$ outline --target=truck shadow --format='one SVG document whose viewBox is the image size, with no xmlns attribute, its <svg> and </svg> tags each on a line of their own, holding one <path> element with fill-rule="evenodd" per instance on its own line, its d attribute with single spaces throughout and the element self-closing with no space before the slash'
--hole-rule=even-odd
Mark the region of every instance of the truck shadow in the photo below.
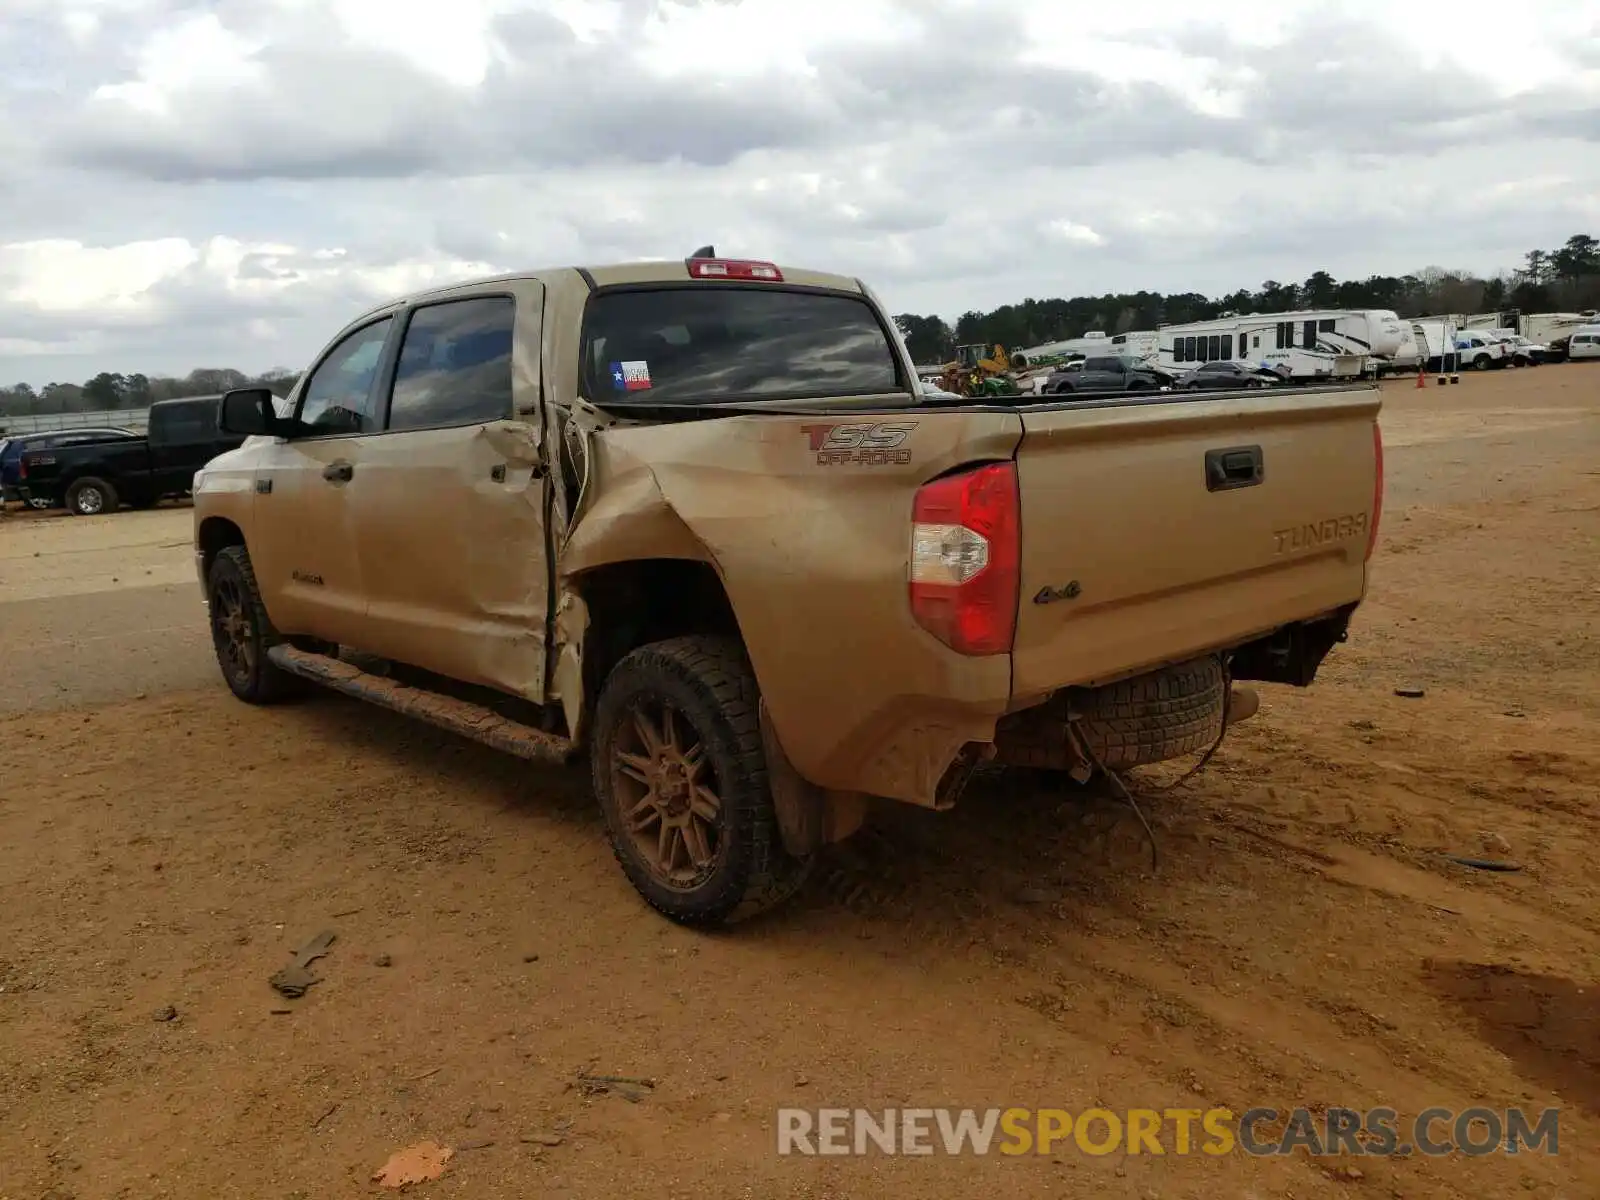
<svg viewBox="0 0 1600 1200">
<path fill-rule="evenodd" d="M 860 919 L 941 923 L 956 915 L 1010 909 L 1031 919 L 1040 905 L 1059 904 L 1073 897 L 1095 906 L 1132 898 L 1150 880 L 1151 844 L 1136 816 L 1121 799 L 1097 787 L 1084 788 L 1018 769 L 980 773 L 954 811 L 939 813 L 887 801 L 876 802 L 863 829 L 846 842 L 825 848 L 808 885 L 792 905 L 730 931 L 730 936 L 813 938 L 836 926 L 846 912 Z M 601 844 L 605 837 L 604 822 L 592 793 L 589 762 L 585 756 L 564 767 L 526 762 L 401 715 L 317 688 L 292 708 L 329 740 L 382 758 L 408 774 L 450 779 L 452 795 L 465 803 L 489 803 L 504 816 L 553 818 Z M 1147 810 L 1165 856 L 1181 856 L 1184 836 L 1160 808 Z"/>
<path fill-rule="evenodd" d="M 528 762 L 385 709 L 320 688 L 311 690 L 295 707 L 333 739 L 384 758 L 408 773 L 446 777 L 458 785 L 451 792 L 463 797 L 493 797 L 503 813 L 539 811 L 543 815 L 570 818 L 576 826 L 594 825 L 598 837 L 603 828 L 602 818 L 592 797 L 588 761 L 583 758 L 564 767 Z"/>
<path fill-rule="evenodd" d="M 1433 992 L 1474 1021 L 1480 1038 L 1510 1058 L 1524 1076 L 1594 1115 L 1600 1115 L 1600 990 L 1593 984 L 1582 986 L 1570 979 L 1524 972 L 1502 965 L 1454 961 L 1425 964 L 1424 977 Z"/>
</svg>

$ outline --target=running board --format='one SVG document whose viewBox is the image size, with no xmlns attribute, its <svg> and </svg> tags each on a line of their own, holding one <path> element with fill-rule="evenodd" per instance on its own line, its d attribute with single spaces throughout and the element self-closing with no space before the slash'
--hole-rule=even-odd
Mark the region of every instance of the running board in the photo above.
<svg viewBox="0 0 1600 1200">
<path fill-rule="evenodd" d="M 363 670 L 339 659 L 302 650 L 285 643 L 269 648 L 267 658 L 285 672 L 470 739 L 526 760 L 566 764 L 572 752 L 569 740 L 504 717 L 482 705 L 405 684 Z"/>
</svg>

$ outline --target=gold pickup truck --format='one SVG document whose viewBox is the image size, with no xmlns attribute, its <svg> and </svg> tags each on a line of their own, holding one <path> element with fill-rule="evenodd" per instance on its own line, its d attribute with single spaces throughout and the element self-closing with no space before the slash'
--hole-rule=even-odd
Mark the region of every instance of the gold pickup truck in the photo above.
<svg viewBox="0 0 1600 1200">
<path fill-rule="evenodd" d="M 220 668 L 234 695 L 257 705 L 287 697 L 308 679 L 535 760 L 586 753 L 618 861 L 644 899 L 674 920 L 704 925 L 746 917 L 792 894 L 821 846 L 853 833 L 871 796 L 946 809 L 983 762 L 1107 773 L 1205 750 L 1257 704 L 1236 679 L 1308 685 L 1363 597 L 1383 492 L 1378 392 L 1368 387 L 969 401 L 924 391 L 887 313 L 860 280 L 711 255 L 684 260 L 529 271 L 415 294 L 370 311 L 339 331 L 284 401 L 261 389 L 227 394 L 219 423 L 246 441 L 195 476 L 195 552 Z"/>
</svg>

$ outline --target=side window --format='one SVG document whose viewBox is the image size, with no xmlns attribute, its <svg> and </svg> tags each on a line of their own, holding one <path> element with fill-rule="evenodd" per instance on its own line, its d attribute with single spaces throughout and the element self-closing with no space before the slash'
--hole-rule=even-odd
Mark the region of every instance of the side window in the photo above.
<svg viewBox="0 0 1600 1200">
<path fill-rule="evenodd" d="M 1221 357 L 1225 359 L 1230 359 L 1234 358 L 1233 349 L 1234 335 L 1230 333 L 1222 335 L 1221 346 L 1222 352 Z M 1241 336 L 1241 351 L 1242 349 L 1242 334 Z"/>
<path fill-rule="evenodd" d="M 386 317 L 350 334 L 316 367 L 301 396 L 298 416 L 306 435 L 375 433 L 376 425 L 373 401 L 374 383 L 383 348 L 393 320 Z"/>
<path fill-rule="evenodd" d="M 426 306 L 414 312 L 405 333 L 397 365 L 388 420 L 389 430 L 449 427 L 503 420 L 512 416 L 512 376 L 511 363 L 515 302 L 511 297 L 481 297 Z"/>
<path fill-rule="evenodd" d="M 1319 323 L 1319 332 L 1334 332 L 1336 328 L 1336 319 L 1322 319 Z"/>
</svg>

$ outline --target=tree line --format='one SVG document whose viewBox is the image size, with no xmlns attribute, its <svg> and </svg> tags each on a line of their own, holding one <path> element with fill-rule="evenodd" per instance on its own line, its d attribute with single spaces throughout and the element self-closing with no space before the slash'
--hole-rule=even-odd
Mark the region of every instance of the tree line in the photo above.
<svg viewBox="0 0 1600 1200">
<path fill-rule="evenodd" d="M 0 389 L 0 417 L 145 409 L 155 401 L 194 396 L 213 395 L 241 387 L 267 387 L 279 395 L 287 395 L 298 378 L 298 372 L 279 367 L 255 376 L 227 368 L 198 368 L 182 378 L 103 372 L 80 384 L 52 382 L 37 390 L 25 382 Z"/>
<path fill-rule="evenodd" d="M 1520 268 L 1485 278 L 1435 267 L 1399 277 L 1376 275 L 1360 280 L 1339 281 L 1326 271 L 1316 271 L 1300 284 L 1267 280 L 1257 290 L 1243 289 L 1215 299 L 1196 293 L 1162 294 L 1148 291 L 1040 300 L 1031 298 L 986 312 L 967 311 L 952 325 L 938 315 L 901 314 L 895 318 L 914 361 L 922 365 L 950 360 L 957 345 L 999 344 L 1009 349 L 1039 345 L 1099 331 L 1110 335 L 1220 317 L 1226 313 L 1267 313 L 1309 309 L 1389 309 L 1404 317 L 1517 309 L 1524 312 L 1583 311 L 1600 308 L 1600 240 L 1577 233 L 1556 250 L 1530 250 Z"/>
<path fill-rule="evenodd" d="M 946 362 L 959 344 L 1000 344 L 1009 348 L 1036 345 L 1098 331 L 1113 334 L 1214 318 L 1228 312 L 1273 312 L 1307 308 L 1392 309 L 1402 316 L 1493 311 L 1513 307 L 1526 311 L 1586 311 L 1600 306 L 1600 239 L 1576 233 L 1557 250 L 1530 250 L 1520 268 L 1483 279 L 1466 272 L 1429 268 L 1413 274 L 1340 281 L 1320 270 L 1299 284 L 1267 280 L 1257 290 L 1242 289 L 1213 300 L 1199 293 L 1164 294 L 1146 291 L 1041 300 L 1031 298 L 986 312 L 967 311 L 952 325 L 937 315 L 902 314 L 894 318 L 916 363 Z M 220 393 L 238 387 L 264 386 L 283 396 L 292 388 L 300 373 L 281 367 L 254 376 L 228 368 L 199 368 L 180 378 L 103 372 L 82 383 L 51 382 L 38 390 L 25 383 L 0 388 L 0 417 L 142 409 L 159 400 Z"/>
</svg>

